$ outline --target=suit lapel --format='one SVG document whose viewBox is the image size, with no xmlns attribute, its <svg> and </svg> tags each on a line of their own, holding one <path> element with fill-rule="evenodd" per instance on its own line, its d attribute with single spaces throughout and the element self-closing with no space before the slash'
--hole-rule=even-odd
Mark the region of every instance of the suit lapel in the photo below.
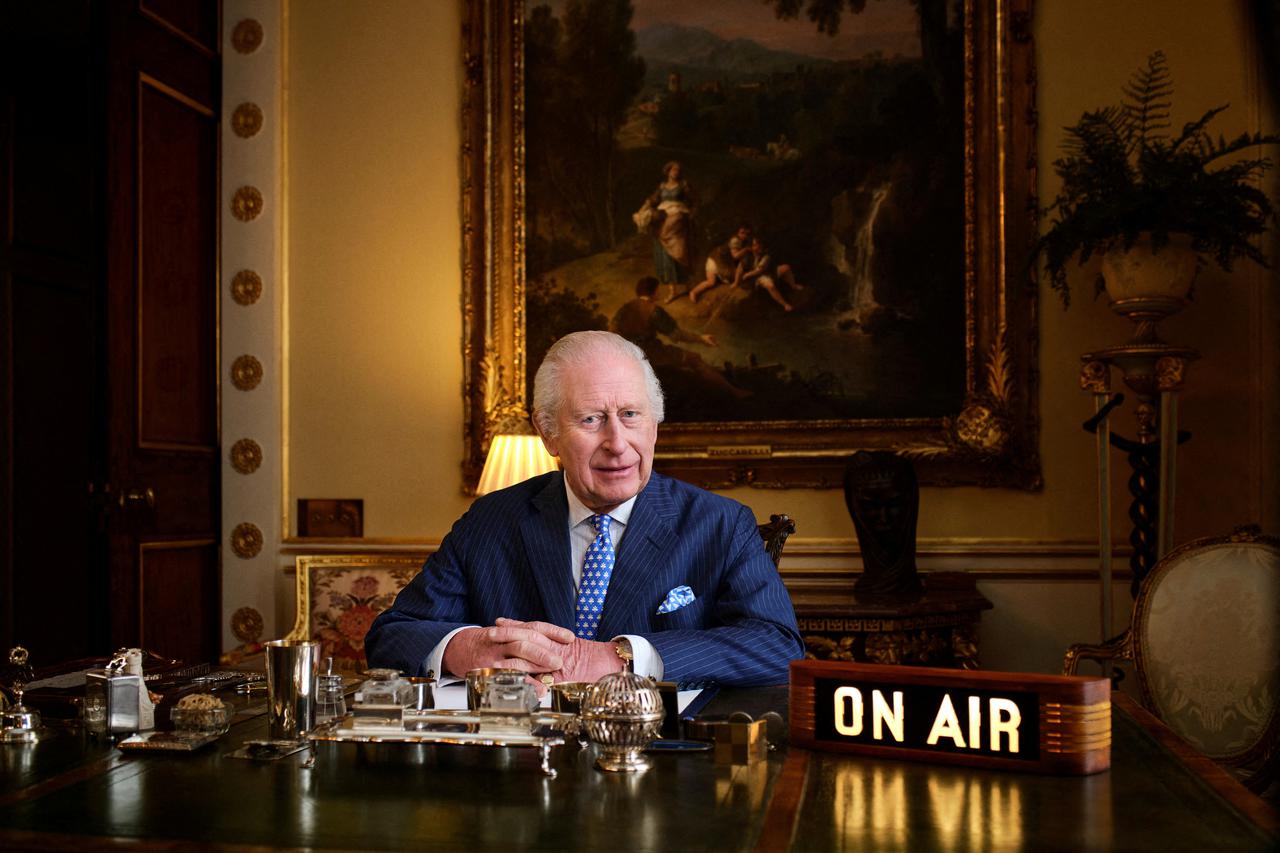
<svg viewBox="0 0 1280 853">
<path fill-rule="evenodd" d="M 634 633 L 648 630 L 647 618 L 653 600 L 663 591 L 654 589 L 664 581 L 660 568 L 665 562 L 664 557 L 676 543 L 675 511 L 663 478 L 654 473 L 634 506 L 609 584 L 597 637 L 602 640 L 621 633 Z"/>
<path fill-rule="evenodd" d="M 548 621 L 572 629 L 575 617 L 574 587 L 569 563 L 570 557 L 567 506 L 563 476 L 551 478 L 549 485 L 533 497 L 532 503 L 536 511 L 521 523 L 521 531 L 531 572 L 540 594 Z"/>
</svg>

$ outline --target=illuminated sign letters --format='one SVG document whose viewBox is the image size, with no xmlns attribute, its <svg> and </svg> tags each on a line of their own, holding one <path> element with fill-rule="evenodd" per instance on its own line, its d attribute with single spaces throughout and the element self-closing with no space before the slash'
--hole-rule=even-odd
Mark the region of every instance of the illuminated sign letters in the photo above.
<svg viewBox="0 0 1280 853">
<path fill-rule="evenodd" d="M 974 754 L 1031 760 L 1037 759 L 1038 721 L 1036 694 L 1025 691 L 1004 691 L 866 682 L 851 685 L 836 679 L 819 678 L 814 681 L 816 738 L 835 742 L 848 741 L 866 744 L 944 751 L 966 751 Z"/>
</svg>

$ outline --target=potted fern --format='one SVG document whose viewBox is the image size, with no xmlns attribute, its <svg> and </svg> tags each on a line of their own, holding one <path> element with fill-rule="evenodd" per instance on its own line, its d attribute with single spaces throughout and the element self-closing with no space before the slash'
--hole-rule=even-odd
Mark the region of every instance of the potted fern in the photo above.
<svg viewBox="0 0 1280 853">
<path fill-rule="evenodd" d="M 1096 293 L 1108 289 L 1114 310 L 1137 320 L 1141 310 L 1158 317 L 1182 308 L 1197 268 L 1212 260 L 1228 272 L 1236 260 L 1245 257 L 1265 267 L 1268 261 L 1252 241 L 1276 219 L 1270 200 L 1256 183 L 1273 164 L 1267 157 L 1230 158 L 1248 148 L 1280 142 L 1280 134 L 1244 133 L 1230 141 L 1212 137 L 1206 128 L 1228 105 L 1214 107 L 1173 135 L 1169 115 L 1173 87 L 1163 52 L 1156 51 L 1122 89 L 1123 103 L 1084 113 L 1075 125 L 1067 128 L 1062 157 L 1053 164 L 1063 186 L 1045 213 L 1053 216 L 1050 227 L 1036 243 L 1033 259 L 1043 256 L 1051 285 L 1067 307 L 1070 300 L 1066 266 L 1074 256 L 1082 266 L 1094 253 L 1102 255 L 1102 272 L 1095 281 Z M 1166 291 L 1153 296 L 1140 289 L 1144 272 Z"/>
</svg>

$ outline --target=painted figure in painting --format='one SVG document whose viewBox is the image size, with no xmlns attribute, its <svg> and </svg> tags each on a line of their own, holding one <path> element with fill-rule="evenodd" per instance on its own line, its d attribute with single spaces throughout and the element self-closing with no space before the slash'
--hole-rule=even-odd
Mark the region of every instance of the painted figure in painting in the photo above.
<svg viewBox="0 0 1280 853">
<path fill-rule="evenodd" d="M 772 300 L 782 307 L 785 312 L 794 311 L 794 306 L 787 300 L 778 287 L 777 282 L 782 281 L 792 292 L 806 289 L 795 278 L 792 268 L 789 264 L 779 264 L 775 266 L 771 254 L 757 235 L 751 241 L 749 269 L 742 274 L 742 281 L 745 286 L 754 286 L 765 290 Z"/>
<path fill-rule="evenodd" d="M 681 328 L 675 319 L 654 300 L 659 283 L 656 277 L 649 276 L 639 279 L 635 289 L 636 297 L 622 306 L 610 321 L 610 330 L 640 346 L 659 375 L 671 371 L 684 371 L 690 373 L 697 381 L 738 398 L 749 396 L 749 392 L 736 388 L 725 377 L 694 352 L 665 342 L 663 336 L 673 341 L 715 347 L 719 344 L 713 335 L 695 333 Z"/>
<path fill-rule="evenodd" d="M 669 285 L 668 301 L 675 298 L 677 285 L 685 283 L 692 265 L 693 195 L 689 182 L 682 176 L 682 166 L 677 160 L 664 164 L 662 181 L 633 218 L 639 228 L 649 230 L 654 236 L 653 252 L 656 275 L 660 283 Z"/>
<path fill-rule="evenodd" d="M 689 294 L 691 301 L 697 302 L 702 293 L 722 283 L 727 283 L 736 286 L 741 283 L 748 263 L 752 233 L 751 226 L 742 223 L 733 236 L 724 244 L 716 248 L 709 254 L 705 265 L 706 279 L 694 287 Z"/>
</svg>

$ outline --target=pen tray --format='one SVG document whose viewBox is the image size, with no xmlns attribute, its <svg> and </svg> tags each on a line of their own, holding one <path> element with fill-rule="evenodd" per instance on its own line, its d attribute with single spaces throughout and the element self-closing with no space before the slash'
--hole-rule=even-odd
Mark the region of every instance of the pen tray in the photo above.
<svg viewBox="0 0 1280 853">
<path fill-rule="evenodd" d="M 471 711 L 445 710 L 407 711 L 401 725 L 359 725 L 356 717 L 352 714 L 321 724 L 308 734 L 310 740 L 324 742 L 434 744 L 492 747 L 548 747 L 562 745 L 568 736 L 577 735 L 578 721 L 574 715 L 542 711 L 528 716 L 484 715 Z"/>
</svg>

